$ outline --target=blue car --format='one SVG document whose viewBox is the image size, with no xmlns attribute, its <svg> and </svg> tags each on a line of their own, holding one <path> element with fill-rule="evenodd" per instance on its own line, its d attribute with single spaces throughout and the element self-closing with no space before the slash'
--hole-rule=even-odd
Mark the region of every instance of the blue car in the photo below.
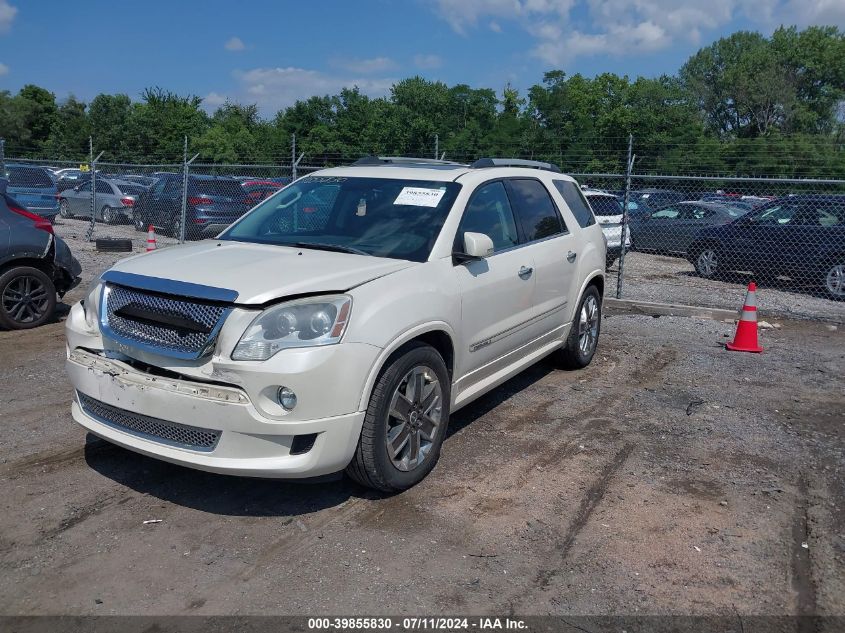
<svg viewBox="0 0 845 633">
<path fill-rule="evenodd" d="M 726 278 L 732 271 L 750 271 L 761 281 L 772 280 L 780 276 L 788 276 L 797 285 L 805 286 L 836 300 L 845 300 L 845 195 L 827 195 L 804 194 L 784 197 L 771 201 L 728 224 L 704 229 L 694 238 L 687 251 L 687 257 L 700 276 L 710 278 Z"/>
<path fill-rule="evenodd" d="M 31 212 L 48 219 L 52 222 L 59 213 L 59 202 L 57 198 L 57 187 L 53 178 L 46 169 L 36 166 L 21 164 L 5 164 L 5 177 L 8 181 L 6 192 Z"/>
</svg>

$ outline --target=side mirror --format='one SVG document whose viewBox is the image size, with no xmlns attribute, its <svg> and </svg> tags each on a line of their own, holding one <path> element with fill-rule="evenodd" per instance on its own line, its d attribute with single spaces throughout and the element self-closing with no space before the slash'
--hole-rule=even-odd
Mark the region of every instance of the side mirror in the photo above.
<svg viewBox="0 0 845 633">
<path fill-rule="evenodd" d="M 452 255 L 457 262 L 474 261 L 484 259 L 494 254 L 494 246 L 491 238 L 485 234 L 479 233 L 468 232 L 464 234 L 464 248 L 463 252 L 456 252 Z"/>
</svg>

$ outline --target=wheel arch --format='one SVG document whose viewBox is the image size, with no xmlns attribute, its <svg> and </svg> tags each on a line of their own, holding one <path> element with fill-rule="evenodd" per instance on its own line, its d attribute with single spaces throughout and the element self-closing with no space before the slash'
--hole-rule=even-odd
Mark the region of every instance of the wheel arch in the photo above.
<svg viewBox="0 0 845 633">
<path fill-rule="evenodd" d="M 439 352 L 446 365 L 450 380 L 454 382 L 454 372 L 456 351 L 454 342 L 456 337 L 454 332 L 450 326 L 444 322 L 434 322 L 416 326 L 393 339 L 388 345 L 384 347 L 374 363 L 367 377 L 359 405 L 359 411 L 364 409 L 368 406 L 372 391 L 379 377 L 386 368 L 392 357 L 399 351 L 411 343 L 419 342 L 424 343 L 432 347 Z"/>
</svg>

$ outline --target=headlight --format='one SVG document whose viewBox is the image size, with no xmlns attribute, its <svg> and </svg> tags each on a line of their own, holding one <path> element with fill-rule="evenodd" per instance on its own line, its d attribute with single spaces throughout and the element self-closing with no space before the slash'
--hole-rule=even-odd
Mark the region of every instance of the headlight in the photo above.
<svg viewBox="0 0 845 633">
<path fill-rule="evenodd" d="M 86 323 L 91 329 L 96 329 L 98 314 L 98 307 L 100 288 L 101 282 L 99 276 L 93 279 L 89 284 L 81 303 L 83 307 Z"/>
<path fill-rule="evenodd" d="M 339 342 L 345 330 L 351 310 L 352 298 L 345 295 L 316 297 L 285 303 L 269 308 L 263 312 L 253 321 L 236 346 L 232 354 L 232 360 L 264 360 L 268 359 L 283 349 L 335 344 Z"/>
</svg>

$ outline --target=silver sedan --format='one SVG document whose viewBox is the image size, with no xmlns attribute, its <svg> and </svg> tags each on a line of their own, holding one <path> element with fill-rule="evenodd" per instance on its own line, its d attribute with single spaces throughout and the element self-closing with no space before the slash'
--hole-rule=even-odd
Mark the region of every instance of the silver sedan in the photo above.
<svg viewBox="0 0 845 633">
<path fill-rule="evenodd" d="M 96 207 L 95 216 L 97 220 L 110 224 L 123 220 L 132 219 L 132 211 L 138 197 L 145 189 L 142 185 L 132 182 L 114 179 L 97 178 L 96 183 Z M 88 181 L 71 189 L 63 191 L 59 194 L 59 211 L 62 218 L 81 217 L 90 217 L 92 205 L 92 180 Z"/>
</svg>

